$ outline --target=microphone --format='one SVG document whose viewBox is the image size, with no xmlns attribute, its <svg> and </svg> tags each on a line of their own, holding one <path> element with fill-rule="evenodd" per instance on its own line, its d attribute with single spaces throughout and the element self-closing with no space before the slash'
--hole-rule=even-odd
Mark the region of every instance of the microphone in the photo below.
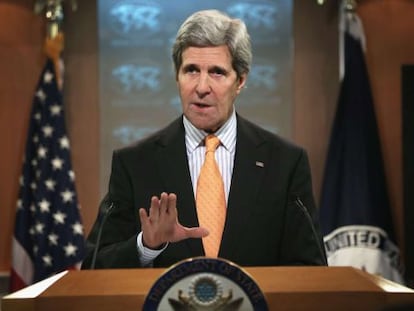
<svg viewBox="0 0 414 311">
<path fill-rule="evenodd" d="M 320 238 L 316 231 L 312 218 L 307 209 L 301 200 L 299 196 L 295 196 L 294 202 L 304 214 L 311 228 L 313 236 L 316 241 L 320 255 L 323 260 L 325 265 L 328 266 L 328 264 L 325 251 L 321 244 Z"/>
<path fill-rule="evenodd" d="M 102 219 L 99 225 L 98 232 L 92 257 L 91 262 L 89 269 L 95 269 L 96 262 L 98 250 L 99 249 L 102 232 L 105 223 L 108 217 L 114 209 L 115 205 L 113 201 L 108 202 L 110 203 L 108 207 L 102 211 L 103 214 Z"/>
</svg>

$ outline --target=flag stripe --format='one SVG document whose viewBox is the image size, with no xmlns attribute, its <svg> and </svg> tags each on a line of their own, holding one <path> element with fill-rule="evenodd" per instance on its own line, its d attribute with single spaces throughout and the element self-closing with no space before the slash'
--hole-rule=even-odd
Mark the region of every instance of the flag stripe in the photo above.
<svg viewBox="0 0 414 311">
<path fill-rule="evenodd" d="M 12 268 L 10 274 L 10 287 L 11 291 L 16 291 L 14 290 L 20 289 L 26 287 L 28 283 L 22 280 L 23 279 L 19 277 L 21 276 Z"/>
<path fill-rule="evenodd" d="M 14 237 L 12 241 L 13 265 L 13 269 L 15 273 L 19 278 L 21 283 L 26 285 L 31 283 L 34 273 L 33 264 L 29 256 L 26 251 L 19 242 Z"/>
</svg>

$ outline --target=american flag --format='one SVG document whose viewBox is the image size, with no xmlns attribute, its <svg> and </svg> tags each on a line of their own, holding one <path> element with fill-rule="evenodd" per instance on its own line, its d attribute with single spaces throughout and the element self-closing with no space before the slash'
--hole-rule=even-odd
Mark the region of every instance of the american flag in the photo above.
<svg viewBox="0 0 414 311">
<path fill-rule="evenodd" d="M 16 210 L 16 218 L 14 235 L 12 243 L 12 265 L 10 283 L 10 290 L 14 291 L 41 280 L 61 271 L 76 267 L 82 260 L 84 256 L 84 236 L 74 182 L 74 173 L 72 169 L 70 158 L 70 145 L 66 132 L 62 96 L 57 83 L 53 61 L 48 59 L 41 75 L 33 101 L 22 174 L 20 178 L 20 187 Z"/>
</svg>

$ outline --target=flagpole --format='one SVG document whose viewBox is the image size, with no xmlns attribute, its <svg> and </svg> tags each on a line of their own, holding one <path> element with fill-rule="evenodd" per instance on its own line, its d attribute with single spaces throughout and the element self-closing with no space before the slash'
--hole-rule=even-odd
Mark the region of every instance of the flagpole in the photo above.
<svg viewBox="0 0 414 311">
<path fill-rule="evenodd" d="M 355 10 L 357 6 L 357 1 L 355 0 L 345 0 L 345 3 L 346 7 L 350 9 Z M 316 0 L 317 4 L 320 5 L 324 5 L 326 2 L 326 0 Z"/>
<path fill-rule="evenodd" d="M 339 8 L 339 46 L 339 81 L 342 81 L 345 73 L 344 46 L 344 34 L 347 29 L 348 19 L 351 19 L 355 17 L 356 7 L 357 9 L 357 4 L 355 0 L 341 0 Z"/>
<path fill-rule="evenodd" d="M 45 41 L 45 52 L 48 58 L 49 58 L 53 61 L 56 73 L 57 80 L 59 88 L 62 89 L 63 85 L 63 64 L 61 60 L 61 53 L 63 52 L 64 44 L 63 28 L 64 14 L 64 5 L 63 7 L 64 0 L 35 0 L 34 11 L 37 15 L 43 12 L 47 22 L 46 30 L 47 34 Z M 77 10 L 77 4 L 76 0 L 71 0 L 72 8 L 73 11 Z"/>
<path fill-rule="evenodd" d="M 62 0 L 55 0 L 53 1 L 49 1 L 46 6 L 45 14 L 47 21 L 47 37 L 51 39 L 54 39 L 60 32 L 61 34 L 62 25 L 64 18 L 64 14 L 63 9 Z"/>
<path fill-rule="evenodd" d="M 47 37 L 53 39 L 61 32 L 64 19 L 64 5 L 63 7 L 64 0 L 35 0 L 34 9 L 35 14 L 41 14 L 43 11 L 45 17 L 47 21 Z M 72 11 L 76 11 L 78 7 L 76 0 L 71 0 L 71 5 Z"/>
</svg>

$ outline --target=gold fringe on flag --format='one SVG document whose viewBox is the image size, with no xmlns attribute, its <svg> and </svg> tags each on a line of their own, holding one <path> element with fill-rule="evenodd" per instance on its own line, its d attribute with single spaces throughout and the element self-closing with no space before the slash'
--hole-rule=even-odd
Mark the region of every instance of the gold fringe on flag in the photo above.
<svg viewBox="0 0 414 311">
<path fill-rule="evenodd" d="M 63 83 L 63 65 L 61 62 L 61 54 L 63 50 L 64 46 L 64 34 L 60 32 L 55 36 L 52 38 L 47 37 L 45 41 L 45 47 L 44 47 L 46 55 L 54 62 L 54 65 L 56 73 L 56 77 L 58 84 L 59 88 L 62 89 Z"/>
</svg>

